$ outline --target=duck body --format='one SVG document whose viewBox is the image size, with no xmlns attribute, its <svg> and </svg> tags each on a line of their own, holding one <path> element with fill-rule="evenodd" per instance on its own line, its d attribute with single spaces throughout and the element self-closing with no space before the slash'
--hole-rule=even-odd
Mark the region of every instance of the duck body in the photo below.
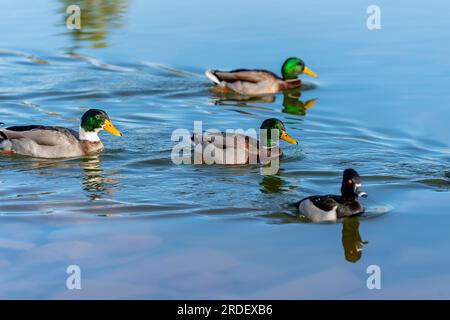
<svg viewBox="0 0 450 320">
<path fill-rule="evenodd" d="M 0 142 L 4 151 L 32 157 L 45 158 L 56 158 L 75 157 L 97 153 L 103 151 L 103 143 L 100 141 L 94 141 L 80 140 L 78 132 L 64 127 L 58 127 L 34 125 L 30 126 L 15 126 L 0 130 L 2 136 L 3 142 Z"/>
<path fill-rule="evenodd" d="M 79 132 L 64 127 L 54 126 L 31 125 L 27 126 L 14 126 L 3 129 L 0 129 L 0 147 L 4 153 L 9 154 L 13 153 L 38 158 L 66 158 L 83 156 L 96 154 L 102 151 L 104 147 L 98 136 L 99 131 L 106 130 L 117 137 L 122 135 L 113 125 L 105 112 L 97 109 L 90 109 L 82 116 Z"/>
<path fill-rule="evenodd" d="M 205 75 L 216 84 L 212 91 L 223 93 L 230 91 L 243 95 L 261 95 L 274 94 L 282 91 L 301 87 L 302 82 L 298 77 L 299 74 L 304 73 L 316 77 L 316 74 L 307 68 L 301 59 L 292 57 L 287 59 L 284 63 L 281 70 L 282 76 L 281 78 L 271 71 L 259 69 L 238 69 L 230 71 L 212 70 L 206 70 Z"/>
<path fill-rule="evenodd" d="M 341 190 L 341 195 L 315 195 L 303 199 L 296 204 L 300 213 L 307 217 L 310 220 L 317 223 L 322 222 L 332 222 L 345 217 L 356 216 L 364 213 L 364 208 L 358 200 L 358 198 L 367 196 L 366 193 L 361 191 L 361 182 L 360 177 L 356 171 L 352 169 L 346 169 L 343 174 Z"/>
<path fill-rule="evenodd" d="M 272 72 L 271 71 L 255 69 L 256 70 L 244 69 L 239 69 L 231 71 L 209 70 L 205 71 L 207 77 L 217 84 L 213 91 L 224 93 L 230 90 L 242 95 L 259 95 L 274 94 L 285 90 L 297 88 L 301 86 L 301 80 L 299 79 L 284 80 Z"/>
<path fill-rule="evenodd" d="M 364 207 L 357 201 L 346 201 L 341 196 L 335 195 L 325 195 L 321 196 L 312 196 L 301 200 L 298 204 L 298 210 L 313 222 L 317 223 L 322 222 L 332 222 L 345 217 L 358 215 L 364 213 Z"/>
</svg>

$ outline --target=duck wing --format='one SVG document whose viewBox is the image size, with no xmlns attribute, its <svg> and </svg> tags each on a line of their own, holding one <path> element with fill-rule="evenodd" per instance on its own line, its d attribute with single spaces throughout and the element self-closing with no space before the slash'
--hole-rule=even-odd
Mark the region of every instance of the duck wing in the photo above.
<svg viewBox="0 0 450 320">
<path fill-rule="evenodd" d="M 1 129 L 2 133 L 10 140 L 19 139 L 27 139 L 31 140 L 40 145 L 55 146 L 63 144 L 73 144 L 79 142 L 78 135 L 76 131 L 62 127 L 46 126 L 34 125 L 32 126 L 17 126 L 9 127 L 5 129 Z"/>
<path fill-rule="evenodd" d="M 325 195 L 323 196 L 312 196 L 304 199 L 299 202 L 298 204 L 306 200 L 310 200 L 313 205 L 321 210 L 326 211 L 326 212 L 334 210 L 339 204 L 339 196 L 329 195 Z"/>
<path fill-rule="evenodd" d="M 343 217 L 347 217 L 351 216 L 360 215 L 364 213 L 365 211 L 364 207 L 357 201 L 353 201 L 355 202 L 344 203 L 340 206 L 339 206 L 337 211 L 338 215 L 338 217 L 342 218 Z"/>
<path fill-rule="evenodd" d="M 257 138 L 247 135 L 239 133 L 214 132 L 213 132 L 207 132 L 203 134 L 203 138 L 200 134 L 196 134 L 191 137 L 194 142 L 203 139 L 203 143 L 207 142 L 209 144 L 213 144 L 217 148 L 223 149 L 230 148 L 243 148 L 247 149 L 250 142 L 253 146 L 258 147 L 258 142 Z"/>
<path fill-rule="evenodd" d="M 272 72 L 265 70 L 261 70 L 257 69 L 253 70 L 245 69 L 238 69 L 231 71 L 209 70 L 206 73 L 207 77 L 217 84 L 223 81 L 229 83 L 233 83 L 238 81 L 245 82 L 256 83 L 264 81 L 272 80 L 281 80 L 278 76 Z"/>
</svg>

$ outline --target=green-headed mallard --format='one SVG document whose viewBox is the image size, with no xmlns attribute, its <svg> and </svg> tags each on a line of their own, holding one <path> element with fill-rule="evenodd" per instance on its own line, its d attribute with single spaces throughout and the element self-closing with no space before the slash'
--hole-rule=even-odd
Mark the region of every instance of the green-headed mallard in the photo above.
<svg viewBox="0 0 450 320">
<path fill-rule="evenodd" d="M 278 138 L 292 144 L 298 144 L 298 142 L 287 133 L 285 126 L 281 120 L 272 118 L 264 121 L 259 129 L 266 130 L 267 135 L 265 139 L 257 140 L 255 136 L 246 135 L 234 132 L 233 133 L 225 132 L 207 132 L 203 134 L 195 134 L 191 137 L 195 145 L 202 144 L 202 159 L 201 163 L 212 164 L 220 164 L 233 165 L 254 163 L 251 161 L 262 162 L 261 155 L 268 158 L 282 156 L 281 148 L 277 147 L 278 155 L 272 153 L 273 148 L 279 145 L 271 139 L 271 133 L 273 129 L 277 130 Z M 262 154 L 261 145 L 261 140 L 263 142 L 264 154 Z"/>
<path fill-rule="evenodd" d="M 301 86 L 301 81 L 297 76 L 304 73 L 317 78 L 317 75 L 305 66 L 305 64 L 300 58 L 291 57 L 285 61 L 281 69 L 282 79 L 271 71 L 263 70 L 259 70 L 239 69 L 231 71 L 209 70 L 205 72 L 206 76 L 216 84 L 215 90 L 219 92 L 224 92 L 231 90 L 240 94 L 249 95 L 257 95 L 272 94 L 289 89 L 297 88 Z"/>
<path fill-rule="evenodd" d="M 106 112 L 96 109 L 90 109 L 84 113 L 82 117 L 79 132 L 64 127 L 35 125 L 25 126 L 15 126 L 4 129 L 0 129 L 0 148 L 2 148 L 4 153 L 13 153 L 40 158 L 60 158 L 84 156 L 98 153 L 103 149 L 103 145 L 98 135 L 101 130 L 105 130 L 116 136 L 122 136 L 121 132 L 113 125 Z"/>
</svg>

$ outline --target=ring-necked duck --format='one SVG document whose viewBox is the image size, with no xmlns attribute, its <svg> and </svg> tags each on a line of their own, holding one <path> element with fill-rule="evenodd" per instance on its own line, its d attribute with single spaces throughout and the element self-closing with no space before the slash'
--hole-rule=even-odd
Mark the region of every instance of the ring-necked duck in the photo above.
<svg viewBox="0 0 450 320">
<path fill-rule="evenodd" d="M 343 177 L 341 189 L 341 196 L 335 195 L 311 196 L 304 199 L 297 203 L 299 211 L 313 222 L 321 222 L 334 221 L 340 218 L 362 214 L 364 210 L 363 206 L 358 201 L 358 197 L 367 197 L 366 193 L 361 191 L 361 181 L 360 177 L 356 171 L 352 169 L 346 169 L 343 174 Z"/>
</svg>

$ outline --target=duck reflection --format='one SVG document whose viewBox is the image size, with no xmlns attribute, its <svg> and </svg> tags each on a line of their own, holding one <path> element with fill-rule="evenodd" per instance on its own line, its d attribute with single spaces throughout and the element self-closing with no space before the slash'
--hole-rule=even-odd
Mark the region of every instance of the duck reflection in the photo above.
<svg viewBox="0 0 450 320">
<path fill-rule="evenodd" d="M 344 250 L 345 259 L 350 262 L 354 263 L 360 260 L 362 256 L 363 246 L 369 242 L 367 241 L 363 241 L 360 235 L 359 231 L 359 227 L 360 223 L 358 217 L 348 217 L 343 220 L 342 239 L 342 243 Z"/>
<path fill-rule="evenodd" d="M 262 109 L 271 110 L 268 108 L 252 105 L 255 104 L 274 103 L 276 100 L 276 96 L 271 95 L 261 96 L 246 96 L 231 92 L 227 93 L 217 94 L 212 99 L 215 105 L 239 107 L 244 107 L 256 109 Z M 316 98 L 304 101 L 300 100 L 302 92 L 299 88 L 293 90 L 285 91 L 283 94 L 283 112 L 288 114 L 306 116 L 306 111 L 314 106 L 318 98 Z"/>
<path fill-rule="evenodd" d="M 287 191 L 292 190 L 296 188 L 296 186 L 291 185 L 285 180 L 278 176 L 274 175 L 267 175 L 262 177 L 262 179 L 260 183 L 261 189 L 259 190 L 263 193 L 283 193 Z"/>
<path fill-rule="evenodd" d="M 306 116 L 306 110 L 312 108 L 318 99 L 318 98 L 313 99 L 305 101 L 300 100 L 301 95 L 301 91 L 297 89 L 298 90 L 292 90 L 284 92 L 283 103 L 283 112 L 289 114 L 295 115 Z"/>
<path fill-rule="evenodd" d="M 248 103 L 272 103 L 276 101 L 276 97 L 272 95 L 260 96 L 247 96 L 232 92 L 228 92 L 230 93 L 225 93 L 217 95 L 213 97 L 215 104 L 224 105 L 231 105 L 235 106 L 237 102 L 240 105 L 244 106 Z M 227 104 L 227 102 L 236 102 L 234 103 Z"/>
<path fill-rule="evenodd" d="M 345 260 L 352 263 L 358 262 L 362 257 L 364 246 L 369 242 L 362 240 L 359 230 L 360 222 L 358 217 L 349 217 L 342 220 L 342 236 L 341 240 L 344 251 Z M 292 203 L 286 205 L 283 210 L 261 215 L 261 217 L 268 219 L 273 223 L 280 224 L 286 224 L 297 223 L 308 224 L 312 223 L 308 218 L 298 213 L 296 204 Z M 280 193 L 288 189 L 284 186 L 288 185 L 282 182 L 281 178 L 268 176 L 263 178 L 262 186 L 264 183 L 264 188 L 260 191 L 267 193 Z"/>
<path fill-rule="evenodd" d="M 129 0 L 81 0 L 81 1 L 74 2 L 81 7 L 81 29 L 70 30 L 65 34 L 70 34 L 76 45 L 69 51 L 74 51 L 80 47 L 83 42 L 90 43 L 90 48 L 103 48 L 108 46 L 107 38 L 112 29 L 123 27 L 123 18 L 128 9 Z M 63 12 L 64 20 L 64 24 L 65 26 L 67 16 L 66 11 L 67 7 L 75 3 L 71 0 L 58 0 L 65 6 L 59 10 Z"/>
<path fill-rule="evenodd" d="M 87 197 L 92 200 L 102 199 L 105 195 L 112 196 L 114 191 L 114 186 L 117 185 L 118 181 L 114 179 L 110 178 L 105 175 L 101 166 L 100 156 L 92 156 L 94 157 L 83 158 L 80 163 L 80 165 L 83 170 L 83 190 L 87 192 Z"/>
</svg>

